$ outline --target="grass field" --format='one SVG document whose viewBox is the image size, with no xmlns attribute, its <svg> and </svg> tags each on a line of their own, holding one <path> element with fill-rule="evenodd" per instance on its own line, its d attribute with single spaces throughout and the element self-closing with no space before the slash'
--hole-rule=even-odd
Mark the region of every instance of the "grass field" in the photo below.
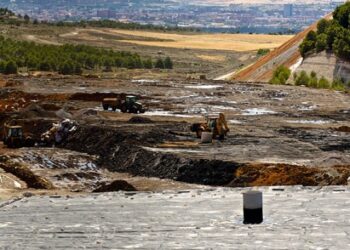
<svg viewBox="0 0 350 250">
<path fill-rule="evenodd" d="M 93 32 L 103 35 L 115 36 L 121 42 L 147 46 L 160 47 L 184 49 L 220 50 L 241 52 L 257 50 L 261 48 L 272 49 L 279 46 L 291 38 L 292 36 L 288 35 L 284 35 L 240 34 L 190 34 L 170 33 L 158 32 L 112 29 L 97 29 Z M 81 35 L 77 32 L 64 36 L 76 36 Z M 86 30 L 82 30 L 83 36 L 87 36 Z"/>
</svg>

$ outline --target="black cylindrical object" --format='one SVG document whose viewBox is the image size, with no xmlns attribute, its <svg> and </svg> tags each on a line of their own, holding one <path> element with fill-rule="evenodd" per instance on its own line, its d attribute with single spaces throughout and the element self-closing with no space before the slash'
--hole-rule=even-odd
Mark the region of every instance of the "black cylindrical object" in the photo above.
<svg viewBox="0 0 350 250">
<path fill-rule="evenodd" d="M 244 218 L 243 223 L 246 224 L 259 224 L 263 222 L 263 197 L 262 192 L 258 191 L 249 191 L 244 193 L 243 194 L 243 210 Z"/>
</svg>

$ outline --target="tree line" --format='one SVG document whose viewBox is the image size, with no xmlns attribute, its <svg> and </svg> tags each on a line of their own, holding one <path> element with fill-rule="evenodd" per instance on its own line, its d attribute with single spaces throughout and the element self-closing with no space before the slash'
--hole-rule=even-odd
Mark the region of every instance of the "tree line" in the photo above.
<svg viewBox="0 0 350 250">
<path fill-rule="evenodd" d="M 174 26 L 163 26 L 148 24 L 144 24 L 134 23 L 132 22 L 128 23 L 111 20 L 83 20 L 75 22 L 65 21 L 61 21 L 48 23 L 46 24 L 62 27 L 62 26 L 67 27 L 93 27 L 108 28 L 112 28 L 132 30 L 142 30 L 167 31 L 177 31 L 194 32 L 198 32 L 199 30 L 200 29 L 193 28 L 189 28 Z"/>
<path fill-rule="evenodd" d="M 16 73 L 19 67 L 26 67 L 30 70 L 51 71 L 56 71 L 62 74 L 81 74 L 84 69 L 89 70 L 97 70 L 112 71 L 113 68 L 126 68 L 130 69 L 143 68 L 150 69 L 154 68 L 167 69 L 173 68 L 173 63 L 170 57 L 158 58 L 155 62 L 150 58 L 143 58 L 136 53 L 121 51 L 116 51 L 84 45 L 78 45 L 66 44 L 61 46 L 57 45 L 49 45 L 37 44 L 33 42 L 23 41 L 18 41 L 0 36 L 0 73 L 9 74 Z"/>
<path fill-rule="evenodd" d="M 305 86 L 313 88 L 328 89 L 340 90 L 341 91 L 346 89 L 346 83 L 341 79 L 335 79 L 331 82 L 324 77 L 323 76 L 319 78 L 314 70 L 309 74 L 304 70 L 298 73 L 294 72 L 293 77 L 294 84 L 298 86 Z M 274 70 L 273 76 L 269 82 L 271 84 L 286 84 L 291 75 L 291 70 L 285 66 L 281 65 Z M 350 83 L 347 83 L 348 87 L 350 87 Z"/>
<path fill-rule="evenodd" d="M 300 52 L 303 57 L 305 57 L 309 54 L 316 52 L 320 52 L 326 50 L 333 51 L 336 56 L 345 60 L 350 60 L 350 2 L 349 2 L 337 7 L 333 13 L 333 19 L 331 20 L 322 19 L 318 22 L 317 27 L 317 31 L 310 31 L 305 38 L 299 47 Z"/>
</svg>

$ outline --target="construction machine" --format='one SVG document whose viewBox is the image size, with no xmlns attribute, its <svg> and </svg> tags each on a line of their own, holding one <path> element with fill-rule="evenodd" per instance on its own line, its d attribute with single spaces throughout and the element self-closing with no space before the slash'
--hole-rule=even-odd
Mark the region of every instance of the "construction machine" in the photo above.
<svg viewBox="0 0 350 250">
<path fill-rule="evenodd" d="M 114 111 L 119 108 L 123 113 L 144 113 L 146 110 L 140 102 L 138 102 L 137 97 L 132 95 L 127 95 L 124 99 L 116 98 L 104 98 L 102 102 L 102 105 L 104 110 L 108 110 L 110 108 Z"/>
<path fill-rule="evenodd" d="M 229 131 L 226 120 L 225 116 L 222 112 L 217 115 L 210 115 L 206 117 L 206 122 L 204 123 L 196 123 L 192 124 L 190 128 L 192 132 L 195 132 L 198 138 L 201 138 L 202 134 L 202 132 L 211 132 L 213 135 L 213 139 L 215 139 L 219 136 L 219 140 L 223 140 Z"/>
<path fill-rule="evenodd" d="M 34 141 L 31 136 L 26 136 L 23 134 L 23 130 L 22 126 L 5 124 L 4 127 L 4 136 L 3 140 L 4 144 L 5 145 L 10 148 L 30 147 L 34 146 Z"/>
</svg>

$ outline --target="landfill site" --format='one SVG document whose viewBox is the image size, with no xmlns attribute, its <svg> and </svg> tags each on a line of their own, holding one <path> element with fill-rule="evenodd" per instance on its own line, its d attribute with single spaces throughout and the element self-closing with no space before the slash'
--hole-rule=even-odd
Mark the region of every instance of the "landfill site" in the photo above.
<svg viewBox="0 0 350 250">
<path fill-rule="evenodd" d="M 336 249 L 349 247 L 350 220 L 349 215 L 350 149 L 350 99 L 348 93 L 302 87 L 206 80 L 161 80 L 139 79 L 130 80 L 51 75 L 37 76 L 14 76 L 2 78 L 0 92 L 0 136 L 5 139 L 0 145 L 1 234 L 0 246 L 4 248 L 46 248 L 48 243 L 55 248 L 89 248 L 206 249 L 221 248 L 244 249 L 250 248 L 277 249 Z M 248 226 L 242 224 L 242 192 L 252 189 L 262 191 L 264 198 L 264 222 L 258 225 Z"/>
</svg>

